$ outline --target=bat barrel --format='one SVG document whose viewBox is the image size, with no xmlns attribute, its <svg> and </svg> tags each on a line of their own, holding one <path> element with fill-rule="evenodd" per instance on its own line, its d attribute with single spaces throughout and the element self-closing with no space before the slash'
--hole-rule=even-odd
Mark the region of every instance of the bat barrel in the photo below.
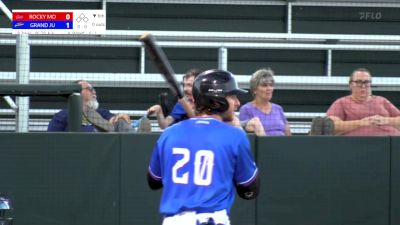
<svg viewBox="0 0 400 225">
<path fill-rule="evenodd" d="M 184 97 L 181 89 L 180 86 L 175 77 L 173 69 L 169 62 L 164 52 L 156 43 L 156 41 L 154 37 L 149 33 L 145 33 L 138 39 L 143 42 L 146 49 L 155 65 L 163 76 L 167 83 L 169 84 L 170 88 L 179 99 Z"/>
</svg>

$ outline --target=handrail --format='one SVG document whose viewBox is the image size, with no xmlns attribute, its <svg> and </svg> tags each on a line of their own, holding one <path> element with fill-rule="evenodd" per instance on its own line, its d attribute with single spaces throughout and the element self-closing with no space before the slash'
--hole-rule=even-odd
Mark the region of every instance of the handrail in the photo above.
<svg viewBox="0 0 400 225">
<path fill-rule="evenodd" d="M 299 0 L 295 1 L 281 0 L 243 0 L 239 1 L 235 0 L 200 0 L 202 1 L 194 0 L 107 0 L 107 3 L 147 3 L 170 4 L 198 4 L 221 5 L 286 5 L 289 3 L 293 5 L 300 6 L 326 6 L 349 7 L 400 7 L 400 4 L 395 0 L 381 0 L 378 2 L 375 0 L 365 0 L 361 1 L 353 0 L 338 0 L 332 1 L 310 0 Z M 72 0 L 78 2 L 99 2 L 102 0 Z M 57 0 L 60 1 L 72 1 L 70 0 Z"/>
<path fill-rule="evenodd" d="M 228 32 L 197 32 L 175 31 L 149 31 L 156 36 L 159 41 L 160 46 L 168 48 L 180 47 L 199 48 L 273 49 L 297 49 L 320 50 L 351 50 L 360 51 L 365 50 L 400 51 L 400 35 L 348 35 L 326 34 L 302 34 L 280 33 L 250 33 Z M 93 35 L 89 36 L 69 36 L 55 35 L 49 36 L 37 35 L 31 35 L 28 41 L 29 44 L 35 46 L 91 46 L 114 47 L 142 47 L 142 44 L 136 40 L 138 36 L 145 32 L 144 30 L 127 31 L 125 30 L 107 30 L 105 35 L 97 36 Z M 141 67 L 142 74 L 132 74 L 112 73 L 105 76 L 100 73 L 90 76 L 86 73 L 65 73 L 71 78 L 67 78 L 61 73 L 41 73 L 40 78 L 36 78 L 36 73 L 31 73 L 30 79 L 35 83 L 37 80 L 44 81 L 58 82 L 62 80 L 71 81 L 79 79 L 83 79 L 94 80 L 99 85 L 108 86 L 112 85 L 111 81 L 117 82 L 121 81 L 120 85 L 131 87 L 167 87 L 159 75 L 153 81 L 139 78 L 145 73 Z M 318 89 L 339 90 L 347 88 L 347 82 L 345 78 L 332 78 L 328 76 L 321 77 L 307 76 L 307 82 L 301 81 L 301 76 L 277 76 L 277 88 L 288 89 Z M 392 90 L 400 84 L 399 80 L 395 78 L 379 78 L 374 80 L 378 90 Z M 13 45 L 16 43 L 15 36 L 11 34 L 11 29 L 0 29 L 0 45 Z M 16 75 L 6 72 L 0 72 L 0 79 L 4 81 L 12 81 Z M 241 85 L 247 86 L 248 77 L 244 77 L 240 82 L 245 83 Z M 315 80 L 315 82 L 309 82 L 309 79 Z M 335 80 L 340 79 L 339 83 Z M 49 77 L 50 74 L 55 76 Z M 148 73 L 146 77 L 150 77 Z"/>
<path fill-rule="evenodd" d="M 81 97 L 79 93 L 81 88 L 78 84 L 60 85 L 36 84 L 0 84 L 0 96 L 12 95 L 17 96 L 63 96 L 68 97 L 68 109 L 69 107 L 68 115 L 69 131 L 79 131 L 81 122 Z M 28 131 L 29 115 L 29 108 L 27 107 L 23 109 L 23 113 L 18 111 L 14 112 L 16 119 L 19 123 L 17 123 L 17 132 L 24 132 Z M 21 117 L 17 116 L 22 113 L 26 122 L 23 124 L 20 123 Z M 19 128 L 23 127 L 23 129 Z"/>
<path fill-rule="evenodd" d="M 242 1 L 228 0 L 200 0 L 202 1 L 194 0 L 107 0 L 108 3 L 148 3 L 169 4 L 201 4 L 222 5 L 286 5 L 286 0 L 246 0 Z"/>
<path fill-rule="evenodd" d="M 319 116 L 323 117 L 326 114 L 322 112 L 286 112 L 284 113 L 287 119 L 311 119 Z M 51 117 L 61 109 L 30 109 L 29 111 L 29 115 L 32 116 L 46 116 Z M 115 114 L 119 113 L 123 113 L 128 115 L 131 117 L 141 117 L 146 114 L 147 110 L 110 110 L 110 112 Z M 0 109 L 0 115 L 2 115 L 11 116 L 15 114 L 11 109 Z M 236 113 L 237 117 L 239 114 L 237 111 Z"/>
<path fill-rule="evenodd" d="M 11 20 L 12 20 L 12 13 L 3 2 L 4 1 L 0 0 L 0 10 L 3 11 L 3 12 L 8 19 Z"/>
<path fill-rule="evenodd" d="M 291 130 L 292 134 L 307 134 L 310 130 L 311 126 L 311 122 L 293 122 L 289 121 L 289 123 Z M 49 122 L 49 119 L 30 119 L 29 124 L 29 131 L 42 132 L 43 132 L 47 131 L 47 127 Z M 11 132 L 14 130 L 15 124 L 15 120 L 13 119 L 1 119 L 0 117 L 0 132 L 6 132 L 4 131 Z M 156 120 L 150 120 L 152 128 L 152 132 L 161 132 L 163 131 L 158 125 Z"/>
<path fill-rule="evenodd" d="M 289 121 L 289 123 L 291 130 L 292 134 L 307 134 L 310 130 L 311 126 L 311 122 L 293 122 Z M 29 124 L 29 131 L 42 132 L 43 132 L 47 131 L 47 127 L 49 122 L 49 119 L 30 119 Z M 13 119 L 4 119 L 0 118 L 0 132 L 12 132 L 15 128 L 15 120 Z M 163 131 L 158 125 L 156 120 L 150 120 L 152 128 L 152 132 L 161 132 Z"/>
<path fill-rule="evenodd" d="M 261 33 L 239 32 L 211 32 L 189 31 L 173 31 L 141 30 L 106 30 L 105 35 L 30 35 L 30 40 L 32 44 L 37 45 L 45 44 L 47 39 L 54 41 L 48 43 L 60 42 L 70 40 L 78 43 L 80 42 L 102 40 L 106 41 L 109 40 L 121 40 L 132 41 L 137 40 L 139 36 L 148 31 L 160 41 L 177 41 L 221 43 L 224 42 L 242 43 L 244 39 L 246 43 L 255 43 L 259 42 L 263 43 L 267 41 L 290 43 L 317 43 L 322 44 L 327 42 L 335 44 L 328 44 L 331 45 L 337 45 L 342 43 L 346 43 L 350 44 L 355 42 L 365 44 L 396 44 L 400 43 L 400 35 L 374 35 L 352 34 L 315 34 L 281 33 Z M 16 35 L 12 35 L 12 29 L 8 28 L 0 28 L 0 38 L 6 45 L 10 43 L 5 41 L 14 40 Z"/>
<path fill-rule="evenodd" d="M 285 115 L 289 121 L 290 127 L 293 134 L 307 134 L 311 127 L 311 119 L 318 116 L 324 116 L 326 113 L 316 113 L 294 112 L 286 112 Z M 46 131 L 50 118 L 31 118 L 29 121 L 29 131 Z M 0 118 L 0 131 L 13 131 L 15 128 L 15 119 L 9 118 Z M 32 117 L 32 115 L 45 115 L 50 117 L 60 110 L 56 109 L 30 109 L 29 113 Z M 140 117 L 144 115 L 146 111 L 144 110 L 111 110 L 112 113 L 124 113 L 132 117 Z M 158 125 L 156 118 L 151 117 L 152 132 L 162 132 L 162 129 Z M 12 111 L 5 109 L 0 109 L 0 115 L 12 115 Z M 291 121 L 291 119 L 308 119 L 308 121 Z M 235 113 L 238 115 L 238 112 Z"/>
<path fill-rule="evenodd" d="M 47 116 L 51 117 L 52 116 L 56 113 L 60 111 L 60 109 L 29 109 L 29 115 L 32 116 Z M 140 117 L 144 115 L 146 111 L 144 110 L 110 110 L 110 112 L 115 114 L 118 113 L 123 113 L 133 117 Z M 0 109 L 0 115 L 4 115 L 11 116 L 15 114 L 11 109 Z"/>
<path fill-rule="evenodd" d="M 167 88 L 168 86 L 162 76 L 156 73 L 91 73 L 47 72 L 30 72 L 30 81 L 32 84 L 41 83 L 46 83 L 61 84 L 70 83 L 77 80 L 82 79 L 90 81 L 94 86 L 101 87 L 124 87 L 147 88 L 152 87 L 163 88 Z M 279 90 L 348 90 L 348 76 L 333 76 L 329 77 L 325 76 L 308 76 L 304 75 L 300 76 L 288 75 L 275 75 L 274 77 L 276 84 L 275 88 Z M 400 77 L 374 77 L 372 87 L 374 91 L 398 91 L 400 87 Z M 4 83 L 8 83 L 15 82 L 16 76 L 16 72 L 0 72 L 0 80 Z M 236 75 L 236 78 L 240 87 L 247 89 L 249 88 L 249 83 L 250 75 Z M 177 80 L 182 80 L 183 74 L 176 74 Z"/>
<path fill-rule="evenodd" d="M 400 35 L 350 35 L 304 34 L 272 33 L 244 33 L 222 32 L 191 32 L 169 31 L 149 31 L 158 39 L 158 43 L 161 47 L 168 48 L 216 48 L 239 49 L 285 49 L 308 50 L 342 50 L 365 51 L 400 51 Z M 30 35 L 28 42 L 30 46 L 76 46 L 99 47 L 140 47 L 143 45 L 136 39 L 146 31 L 134 31 L 108 30 L 105 35 L 99 36 L 79 36 Z M 11 29 L 3 29 L 0 29 L 0 45 L 16 45 L 15 35 L 11 35 Z"/>
</svg>

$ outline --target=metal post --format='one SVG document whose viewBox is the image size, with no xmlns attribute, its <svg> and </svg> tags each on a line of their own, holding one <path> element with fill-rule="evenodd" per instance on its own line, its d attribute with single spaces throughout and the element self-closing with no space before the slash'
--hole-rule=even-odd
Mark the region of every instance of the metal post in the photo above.
<svg viewBox="0 0 400 225">
<path fill-rule="evenodd" d="M 228 52 L 227 48 L 223 47 L 220 47 L 218 51 L 218 68 L 222 70 L 227 70 L 228 66 Z"/>
<path fill-rule="evenodd" d="M 292 4 L 293 3 L 289 2 L 287 4 L 287 33 L 290 34 L 292 33 Z"/>
<path fill-rule="evenodd" d="M 326 75 L 327 77 L 331 77 L 332 73 L 332 50 L 330 49 L 328 49 L 326 53 L 327 57 L 326 58 Z"/>
<path fill-rule="evenodd" d="M 107 0 L 102 0 L 102 9 L 105 10 L 106 10 L 107 6 Z"/>
<path fill-rule="evenodd" d="M 81 130 L 82 116 L 82 102 L 80 93 L 72 93 L 68 98 L 68 123 L 69 131 L 72 132 L 78 132 Z"/>
<path fill-rule="evenodd" d="M 10 21 L 12 21 L 12 13 L 2 1 L 3 0 L 0 0 L 0 8 Z M 3 98 L 14 111 L 16 111 L 17 107 L 17 106 L 13 100 L 8 96 L 4 96 Z"/>
<path fill-rule="evenodd" d="M 145 48 L 142 46 L 140 49 L 140 73 L 143 74 L 145 73 Z"/>
<path fill-rule="evenodd" d="M 30 60 L 30 47 L 28 41 L 28 34 L 18 34 L 16 41 L 16 77 L 18 84 L 29 84 Z M 16 111 L 16 132 L 29 132 L 28 126 L 29 122 L 29 97 L 16 97 L 16 103 L 18 107 Z"/>
</svg>

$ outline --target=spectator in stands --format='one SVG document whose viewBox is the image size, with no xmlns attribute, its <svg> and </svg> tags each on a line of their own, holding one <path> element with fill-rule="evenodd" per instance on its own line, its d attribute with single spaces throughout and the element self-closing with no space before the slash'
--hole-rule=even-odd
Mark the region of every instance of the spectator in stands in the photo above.
<svg viewBox="0 0 400 225">
<path fill-rule="evenodd" d="M 275 81 L 274 80 L 274 72 L 268 68 L 266 69 L 259 69 L 253 74 L 250 80 L 250 92 L 254 97 L 252 101 L 247 103 L 240 108 L 239 120 L 245 124 L 245 131 L 251 131 L 249 125 L 252 125 L 252 129 L 256 131 L 257 130 L 263 129 L 266 136 L 287 136 L 291 135 L 290 128 L 287 119 L 284 114 L 282 107 L 277 104 L 271 102 L 273 94 Z M 249 123 L 246 124 L 247 120 Z"/>
<path fill-rule="evenodd" d="M 349 85 L 352 94 L 340 98 L 331 105 L 327 112 L 327 116 L 334 121 L 335 135 L 355 136 L 375 136 L 400 135 L 400 110 L 395 107 L 390 101 L 383 97 L 372 95 L 371 86 L 372 81 L 370 72 L 364 68 L 358 68 L 350 76 Z"/>
<path fill-rule="evenodd" d="M 177 102 L 172 110 L 172 112 L 167 116 L 164 115 L 161 105 L 154 105 L 150 107 L 147 111 L 148 115 L 155 114 L 160 128 L 164 129 L 172 124 L 176 123 L 183 120 L 187 119 L 188 117 L 187 113 L 181 103 Z M 195 79 L 200 72 L 198 69 L 189 69 L 183 77 L 183 86 L 185 98 L 189 102 L 192 107 L 194 107 L 194 103 L 192 93 L 192 89 L 193 83 Z"/>
<path fill-rule="evenodd" d="M 150 107 L 147 111 L 148 115 L 156 114 L 157 120 L 160 128 L 163 129 L 173 124 L 178 122 L 189 118 L 186 112 L 182 106 L 178 101 L 172 110 L 172 112 L 165 118 L 161 105 L 154 105 Z M 183 77 L 183 86 L 185 97 L 192 107 L 194 107 L 194 102 L 193 98 L 192 91 L 193 82 L 200 72 L 198 69 L 189 69 Z M 253 132 L 259 136 L 265 136 L 265 133 L 261 126 L 259 126 L 260 122 L 257 118 L 252 119 L 241 123 L 238 118 L 234 115 L 233 121 L 229 122 L 230 124 L 239 128 L 242 128 L 249 132 Z"/>
<path fill-rule="evenodd" d="M 99 104 L 97 100 L 97 96 L 95 90 L 90 83 L 84 80 L 74 82 L 81 85 L 82 109 L 83 114 L 82 119 L 81 131 L 86 132 L 99 132 L 122 131 L 121 128 L 125 123 L 124 131 L 129 131 L 130 125 L 130 119 L 128 115 L 124 114 L 112 114 L 109 110 L 98 108 Z M 64 109 L 55 114 L 48 126 L 48 131 L 68 131 L 68 111 Z"/>
</svg>

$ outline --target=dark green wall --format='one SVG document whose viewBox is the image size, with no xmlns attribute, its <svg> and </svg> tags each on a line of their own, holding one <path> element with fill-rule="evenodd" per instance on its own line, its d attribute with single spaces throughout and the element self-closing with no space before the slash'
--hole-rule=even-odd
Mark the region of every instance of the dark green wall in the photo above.
<svg viewBox="0 0 400 225">
<path fill-rule="evenodd" d="M 120 151 L 121 147 L 120 136 L 116 135 L 88 135 L 72 134 L 64 135 L 60 134 L 48 135 L 28 134 L 8 134 L 0 135 L 1 148 L 0 153 L 0 191 L 9 195 L 13 199 L 15 224 L 40 225 L 105 224 L 118 224 L 120 207 Z"/>
<path fill-rule="evenodd" d="M 138 224 L 161 224 L 161 218 L 158 213 L 158 205 L 161 195 L 161 191 L 152 191 L 147 187 L 146 175 L 152 147 L 158 137 L 157 135 L 133 135 L 125 134 L 121 136 L 122 149 L 121 147 L 121 201 L 120 222 L 121 225 Z"/>
<path fill-rule="evenodd" d="M 263 195 L 258 199 L 257 206 L 258 224 L 285 225 L 312 224 L 322 224 L 326 225 L 345 224 L 379 225 L 388 224 L 390 196 L 390 155 L 391 149 L 389 137 L 366 137 L 362 138 L 322 137 L 309 138 L 301 137 L 293 137 L 291 138 L 266 138 L 258 139 L 257 150 L 260 170 L 263 174 L 262 178 Z"/>
<path fill-rule="evenodd" d="M 151 191 L 147 186 L 145 176 L 152 147 L 158 137 L 156 134 L 116 134 L 28 133 L 24 134 L 10 133 L 1 133 L 0 138 L 0 192 L 6 193 L 13 200 L 14 208 L 12 215 L 17 225 L 61 225 L 114 224 L 118 225 L 141 224 L 160 224 L 162 219 L 158 212 L 158 207 L 161 191 Z M 247 201 L 237 198 L 231 213 L 232 225 L 296 225 L 300 224 L 349 225 L 361 224 L 366 225 L 396 225 L 400 223 L 400 168 L 400 139 L 389 137 L 291 137 L 259 138 L 249 136 L 262 179 L 261 195 L 254 201 Z"/>
<path fill-rule="evenodd" d="M 400 19 L 399 15 L 400 9 L 398 8 L 360 7 L 316 7 L 318 6 L 311 7 L 299 6 L 293 8 L 294 24 L 293 22 L 294 32 L 305 33 L 345 34 L 386 34 L 390 35 L 399 34 L 399 31 L 395 28 Z"/>
<path fill-rule="evenodd" d="M 392 138 L 392 143 L 391 141 L 392 146 L 391 163 L 391 187 L 390 185 L 391 191 L 391 202 L 390 219 L 391 223 L 389 224 L 400 224 L 400 162 L 400 138 L 396 137 L 397 138 Z"/>
</svg>

